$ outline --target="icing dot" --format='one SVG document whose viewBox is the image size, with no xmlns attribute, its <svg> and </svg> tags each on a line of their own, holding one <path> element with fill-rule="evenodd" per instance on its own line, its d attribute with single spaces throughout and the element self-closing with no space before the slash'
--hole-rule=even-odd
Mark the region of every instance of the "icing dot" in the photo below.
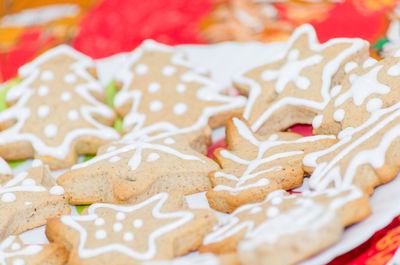
<svg viewBox="0 0 400 265">
<path fill-rule="evenodd" d="M 282 204 L 283 199 L 279 197 L 276 197 L 271 200 L 271 204 L 276 205 L 280 204 L 281 202 Z"/>
<path fill-rule="evenodd" d="M 151 102 L 150 105 L 150 109 L 152 112 L 156 112 L 161 110 L 163 108 L 163 104 L 162 102 L 158 100 L 155 100 Z"/>
<path fill-rule="evenodd" d="M 63 187 L 58 185 L 53 186 L 50 190 L 49 189 L 50 194 L 55 195 L 63 195 L 64 193 L 65 192 Z"/>
<path fill-rule="evenodd" d="M 65 102 L 69 101 L 70 99 L 71 101 L 72 96 L 70 92 L 63 92 L 61 95 L 61 100 Z"/>
<path fill-rule="evenodd" d="M 141 219 L 135 219 L 133 222 L 133 226 L 138 229 L 139 227 L 140 229 L 143 225 L 143 220 Z"/>
<path fill-rule="evenodd" d="M 280 212 L 278 208 L 276 207 L 271 207 L 269 208 L 268 208 L 266 213 L 268 217 L 272 218 L 277 216 L 277 214 L 278 216 Z"/>
<path fill-rule="evenodd" d="M 342 109 L 339 109 L 335 111 L 334 114 L 334 120 L 340 122 L 343 120 L 345 113 L 346 112 Z"/>
<path fill-rule="evenodd" d="M 161 87 L 160 83 L 154 82 L 153 82 L 149 84 L 148 88 L 148 92 L 153 93 L 157 92 Z"/>
<path fill-rule="evenodd" d="M 373 65 L 377 62 L 376 60 L 372 58 L 368 58 L 363 64 L 363 68 L 367 68 Z"/>
<path fill-rule="evenodd" d="M 342 88 L 342 87 L 341 85 L 337 85 L 335 86 L 331 89 L 330 96 L 333 97 L 337 96 L 340 92 Z"/>
<path fill-rule="evenodd" d="M 110 163 L 114 163 L 119 161 L 121 158 L 118 156 L 114 156 L 110 158 L 109 161 Z"/>
<path fill-rule="evenodd" d="M 25 265 L 25 261 L 22 259 L 20 258 L 18 258 L 14 260 L 12 264 L 13 265 Z"/>
<path fill-rule="evenodd" d="M 54 79 L 54 74 L 53 72 L 49 70 L 46 70 L 42 72 L 41 76 L 41 80 L 46 81 L 50 81 Z"/>
<path fill-rule="evenodd" d="M 34 159 L 32 162 L 31 168 L 32 167 L 38 167 L 43 165 L 43 162 L 39 159 Z"/>
<path fill-rule="evenodd" d="M 107 152 L 109 152 L 113 151 L 117 149 L 115 146 L 111 146 L 107 148 Z"/>
<path fill-rule="evenodd" d="M 11 245 L 11 249 L 13 250 L 17 250 L 21 248 L 21 247 L 19 243 L 14 243 Z"/>
<path fill-rule="evenodd" d="M 274 141 L 278 140 L 278 135 L 276 134 L 272 134 L 268 139 L 268 141 Z"/>
<path fill-rule="evenodd" d="M 186 91 L 186 85 L 181 83 L 180 83 L 176 86 L 176 90 L 178 93 L 182 93 Z"/>
<path fill-rule="evenodd" d="M 262 208 L 258 206 L 256 207 L 255 207 L 250 210 L 250 214 L 255 214 L 261 212 Z"/>
<path fill-rule="evenodd" d="M 8 203 L 12 202 L 16 200 L 16 196 L 12 193 L 4 193 L 2 196 L 1 200 L 4 202 Z"/>
<path fill-rule="evenodd" d="M 126 217 L 126 216 L 123 212 L 119 212 L 117 213 L 115 219 L 120 221 L 125 219 Z"/>
<path fill-rule="evenodd" d="M 41 85 L 38 89 L 38 95 L 41 96 L 46 96 L 48 94 L 49 90 L 49 88 L 47 86 L 43 85 Z"/>
<path fill-rule="evenodd" d="M 29 178 L 25 179 L 22 183 L 22 185 L 27 186 L 35 186 L 36 182 L 35 184 L 35 180 L 31 179 L 32 178 Z"/>
<path fill-rule="evenodd" d="M 28 202 L 30 201 L 26 202 L 25 203 L 26 206 L 32 205 L 32 202 Z"/>
<path fill-rule="evenodd" d="M 187 105 L 183 103 L 178 103 L 174 106 L 173 110 L 176 115 L 180 115 L 184 114 L 187 110 Z"/>
<path fill-rule="evenodd" d="M 148 66 L 144 64 L 140 64 L 136 66 L 135 70 L 138 75 L 143 75 L 147 73 L 148 71 Z"/>
<path fill-rule="evenodd" d="M 313 119 L 312 124 L 313 128 L 319 128 L 321 124 L 323 119 L 323 115 L 319 114 L 321 115 L 318 115 Z"/>
<path fill-rule="evenodd" d="M 96 239 L 105 239 L 107 236 L 107 234 L 105 230 L 101 229 L 99 230 L 97 230 L 95 234 Z"/>
<path fill-rule="evenodd" d="M 174 66 L 168 65 L 169 66 L 165 66 L 162 70 L 162 74 L 166 76 L 172 76 L 177 70 Z"/>
<path fill-rule="evenodd" d="M 169 145 L 172 144 L 176 143 L 175 140 L 169 137 L 165 139 L 164 142 L 164 143 Z"/>
<path fill-rule="evenodd" d="M 381 108 L 383 104 L 382 100 L 378 98 L 374 98 L 370 100 L 369 100 L 366 107 L 367 111 L 371 113 Z"/>
<path fill-rule="evenodd" d="M 146 160 L 148 161 L 146 162 L 153 162 L 159 159 L 160 157 L 160 155 L 156 153 L 152 152 L 154 153 L 151 153 L 148 155 Z"/>
<path fill-rule="evenodd" d="M 213 93 L 211 93 L 206 89 L 199 89 L 196 93 L 196 97 L 201 100 L 206 101 L 212 101 L 214 97 Z"/>
<path fill-rule="evenodd" d="M 116 232 L 120 232 L 123 228 L 123 227 L 122 223 L 118 222 L 114 224 L 113 227 L 113 231 Z"/>
<path fill-rule="evenodd" d="M 124 241 L 129 241 L 133 240 L 134 236 L 133 233 L 129 232 L 125 232 L 127 233 L 124 233 L 123 238 Z"/>
<path fill-rule="evenodd" d="M 97 226 L 101 226 L 105 224 L 105 222 L 103 218 L 96 218 L 94 222 L 95 225 Z"/>
<path fill-rule="evenodd" d="M 77 79 L 76 75 L 75 75 L 71 73 L 70 73 L 64 76 L 64 82 L 70 84 L 72 84 L 76 82 L 77 80 Z"/>
<path fill-rule="evenodd" d="M 79 112 L 76 110 L 70 110 L 68 113 L 68 119 L 72 121 L 75 120 L 77 120 L 79 117 Z"/>
<path fill-rule="evenodd" d="M 354 69 L 359 65 L 355 62 L 351 61 L 352 62 L 348 62 L 345 66 L 344 69 L 345 73 L 349 73 L 349 72 Z"/>
<path fill-rule="evenodd" d="M 44 135 L 47 137 L 52 138 L 50 137 L 55 137 L 57 135 L 58 129 L 57 125 L 53 124 L 50 124 L 46 126 L 44 130 Z"/>
<path fill-rule="evenodd" d="M 42 118 L 47 116 L 49 114 L 50 110 L 49 106 L 45 105 L 41 105 L 37 110 L 37 112 L 38 116 Z"/>
<path fill-rule="evenodd" d="M 184 82 L 193 82 L 195 78 L 195 75 L 192 73 L 188 72 L 182 75 L 181 76 L 181 80 Z"/>
</svg>

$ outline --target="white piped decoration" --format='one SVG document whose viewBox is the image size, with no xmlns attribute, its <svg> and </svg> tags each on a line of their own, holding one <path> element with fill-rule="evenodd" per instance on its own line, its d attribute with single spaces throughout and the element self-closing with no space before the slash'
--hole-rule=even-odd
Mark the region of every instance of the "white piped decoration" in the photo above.
<svg viewBox="0 0 400 265">
<path fill-rule="evenodd" d="M 123 236 L 123 240 L 127 242 L 132 241 L 134 238 L 134 236 L 132 232 L 125 232 Z"/>
<path fill-rule="evenodd" d="M 148 88 L 148 92 L 153 93 L 155 93 L 160 90 L 161 86 L 161 84 L 157 82 L 153 82 L 149 84 Z"/>
<path fill-rule="evenodd" d="M 119 222 L 115 223 L 114 223 L 113 227 L 113 231 L 115 232 L 119 232 L 122 231 L 123 227 L 123 224 Z"/>
<path fill-rule="evenodd" d="M 8 193 L 4 193 L 1 197 L 2 202 L 11 203 L 9 202 L 14 202 L 16 200 L 16 196 L 12 193 L 10 193 L 6 192 Z"/>
<path fill-rule="evenodd" d="M 340 122 L 344 119 L 345 111 L 344 109 L 339 109 L 335 111 L 334 116 L 334 120 L 338 122 Z"/>
<path fill-rule="evenodd" d="M 41 75 L 41 80 L 46 81 L 50 81 L 54 79 L 54 73 L 50 70 L 44 70 Z"/>
<path fill-rule="evenodd" d="M 42 97 L 46 96 L 49 92 L 49 87 L 44 85 L 41 85 L 38 89 L 38 95 Z"/>
<path fill-rule="evenodd" d="M 78 117 L 80 116 L 78 111 L 76 110 L 71 110 L 69 111 L 68 112 L 68 119 L 72 121 L 74 121 L 80 118 Z"/>
<path fill-rule="evenodd" d="M 106 238 L 107 236 L 107 232 L 105 230 L 101 229 L 99 230 L 97 230 L 95 234 L 96 239 L 97 239 L 101 240 Z"/>
<path fill-rule="evenodd" d="M 39 106 L 39 107 L 37 111 L 37 113 L 40 118 L 44 118 L 44 117 L 48 116 L 48 115 L 50 111 L 50 109 L 48 105 L 43 105 Z"/>
<path fill-rule="evenodd" d="M 184 103 L 180 102 L 175 105 L 173 110 L 176 115 L 181 115 L 185 114 L 185 113 L 187 110 L 187 105 Z"/>
<path fill-rule="evenodd" d="M 177 70 L 174 66 L 168 65 L 169 66 L 165 66 L 162 70 L 162 74 L 165 76 L 171 76 L 175 74 Z"/>
<path fill-rule="evenodd" d="M 114 156 L 110 158 L 109 161 L 109 162 L 114 163 L 118 162 L 118 161 L 122 158 L 118 156 Z"/>
<path fill-rule="evenodd" d="M 135 219 L 133 222 L 133 224 L 134 228 L 138 229 L 142 227 L 144 223 L 142 219 Z"/>
<path fill-rule="evenodd" d="M 179 83 L 176 87 L 176 91 L 179 93 L 181 93 L 185 92 L 187 88 L 185 84 Z"/>
<path fill-rule="evenodd" d="M 142 75 L 147 74 L 148 70 L 148 66 L 144 64 L 140 64 L 136 66 L 135 71 L 138 75 Z"/>
<path fill-rule="evenodd" d="M 55 195 L 63 195 L 65 192 L 63 187 L 58 185 L 57 185 L 55 186 L 54 186 L 49 190 L 50 194 Z"/>
<path fill-rule="evenodd" d="M 61 95 L 61 100 L 65 102 L 67 102 L 71 100 L 72 96 L 70 92 L 63 92 Z"/>
<path fill-rule="evenodd" d="M 164 142 L 166 144 L 171 145 L 176 143 L 176 141 L 172 138 L 169 137 L 165 139 Z"/>
<path fill-rule="evenodd" d="M 160 157 L 161 156 L 157 153 L 153 153 L 155 152 L 151 153 L 150 153 L 147 158 L 146 161 L 149 162 L 153 162 L 159 159 Z"/>
<path fill-rule="evenodd" d="M 77 82 L 77 80 L 78 80 L 76 75 L 72 73 L 70 73 L 64 76 L 64 82 L 68 83 L 69 84 L 73 84 Z"/>
<path fill-rule="evenodd" d="M 158 112 L 159 111 L 163 108 L 163 104 L 162 102 L 158 100 L 155 100 L 151 102 L 149 107 L 150 111 L 154 112 Z"/>
<path fill-rule="evenodd" d="M 53 138 L 53 137 L 57 136 L 58 130 L 58 126 L 55 124 L 50 124 L 46 126 L 44 130 L 44 135 L 49 138 Z"/>
<path fill-rule="evenodd" d="M 5 265 L 26 265 L 25 261 L 22 257 L 28 260 L 35 255 L 40 253 L 43 249 L 43 247 L 39 245 L 22 245 L 16 242 L 17 236 L 7 236 L 4 240 L 0 241 L 0 264 Z M 13 263 L 9 263 L 12 259 Z"/>
</svg>

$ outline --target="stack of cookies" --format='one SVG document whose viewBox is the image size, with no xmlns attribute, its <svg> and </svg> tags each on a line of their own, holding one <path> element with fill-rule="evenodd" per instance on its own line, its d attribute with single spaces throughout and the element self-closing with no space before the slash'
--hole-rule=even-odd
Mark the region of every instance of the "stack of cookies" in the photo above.
<svg viewBox="0 0 400 265">
<path fill-rule="evenodd" d="M 43 54 L 19 70 L 20 82 L 7 92 L 8 108 L 0 114 L 0 263 L 17 265 L 56 264 L 84 265 L 111 264 L 296 264 L 318 253 L 339 241 L 345 228 L 366 218 L 370 213 L 369 198 L 375 187 L 395 178 L 400 169 L 397 143 L 400 149 L 400 92 L 400 58 L 393 57 L 378 61 L 369 57 L 369 44 L 361 39 L 333 39 L 323 44 L 319 44 L 312 26 L 303 25 L 293 33 L 284 52 L 273 62 L 259 66 L 235 77 L 234 85 L 242 96 L 227 96 L 203 69 L 191 64 L 181 51 L 149 40 L 128 55 L 124 64 L 120 65 L 114 80 L 115 97 L 106 92 L 99 82 L 94 61 L 67 46 L 59 46 Z M 50 245 L 24 245 L 17 234 L 44 225 Z M 213 161 L 205 155 L 210 144 L 212 129 L 226 125 L 227 148 L 215 149 Z M 211 209 L 190 209 L 184 196 L 204 192 Z M 31 169 L 14 175 L 6 161 L 33 159 Z M 315 135 L 306 137 L 285 131 L 295 124 L 312 124 Z M 81 215 L 71 214 L 69 205 L 90 205 Z M 50 169 L 66 169 L 55 181 Z M 226 213 L 225 219 L 218 221 L 216 212 Z M 87 161 L 78 163 L 78 157 L 87 154 Z M 302 186 L 302 192 L 291 191 Z"/>
</svg>

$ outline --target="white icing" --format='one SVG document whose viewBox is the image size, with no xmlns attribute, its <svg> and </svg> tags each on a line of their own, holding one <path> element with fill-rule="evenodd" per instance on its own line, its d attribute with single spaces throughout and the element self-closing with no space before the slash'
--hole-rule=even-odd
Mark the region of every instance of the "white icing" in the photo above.
<svg viewBox="0 0 400 265">
<path fill-rule="evenodd" d="M 156 242 L 158 238 L 168 233 L 172 232 L 193 219 L 194 214 L 189 211 L 185 211 L 165 212 L 161 211 L 163 206 L 168 198 L 168 193 L 160 193 L 141 203 L 130 206 L 125 206 L 110 204 L 104 204 L 100 203 L 91 205 L 88 209 L 88 214 L 80 216 L 71 216 L 65 215 L 61 217 L 61 221 L 66 225 L 79 232 L 79 236 L 78 255 L 82 258 L 88 258 L 95 257 L 104 253 L 113 252 L 118 252 L 137 260 L 148 260 L 152 259 L 156 256 L 157 250 Z M 147 249 L 138 251 L 133 248 L 127 243 L 137 238 L 130 232 L 124 232 L 123 237 L 125 243 L 119 241 L 107 243 L 103 242 L 104 245 L 89 248 L 86 245 L 88 238 L 88 232 L 80 223 L 91 223 L 100 216 L 96 213 L 97 209 L 105 209 L 113 211 L 123 212 L 128 216 L 134 216 L 135 212 L 149 206 L 154 205 L 151 211 L 153 219 L 171 220 L 167 223 L 159 226 L 149 233 L 147 238 L 138 238 L 139 241 L 147 242 Z M 107 236 L 106 230 L 97 230 L 94 236 L 100 240 Z M 114 238 L 111 234 L 109 238 Z"/>
<path fill-rule="evenodd" d="M 142 219 L 135 219 L 133 222 L 133 224 L 134 228 L 138 229 L 142 227 L 144 223 Z"/>
<path fill-rule="evenodd" d="M 115 232 L 119 232 L 122 231 L 123 227 L 123 224 L 119 222 L 115 223 L 114 223 L 113 227 L 113 231 Z"/>
<path fill-rule="evenodd" d="M 125 219 L 126 217 L 125 213 L 121 212 L 119 212 L 117 213 L 115 219 L 120 221 Z"/>
<path fill-rule="evenodd" d="M 12 265 L 25 265 L 26 264 L 24 260 L 20 258 L 18 258 L 14 260 L 13 261 Z"/>
<path fill-rule="evenodd" d="M 161 156 L 157 153 L 153 153 L 155 152 L 151 153 L 147 156 L 147 157 L 146 161 L 149 162 L 153 162 L 159 159 L 160 157 Z"/>
<path fill-rule="evenodd" d="M 323 115 L 321 114 L 318 115 L 313 119 L 312 124 L 313 128 L 316 129 L 320 127 L 322 123 L 323 119 Z"/>
<path fill-rule="evenodd" d="M 347 63 L 346 64 L 344 68 L 345 73 L 348 73 L 359 66 L 358 65 L 356 62 L 353 61 L 351 61 Z"/>
<path fill-rule="evenodd" d="M 8 236 L 10 237 L 6 237 L 3 241 L 0 241 L 0 263 L 1 265 L 5 265 L 9 264 L 5 261 L 14 258 L 14 261 L 19 261 L 15 264 L 18 265 L 25 264 L 24 260 L 21 258 L 26 256 L 28 260 L 30 255 L 31 256 L 35 255 L 41 252 L 43 248 L 42 246 L 38 245 L 32 245 L 22 246 L 18 243 L 14 242 L 17 238 L 16 236 Z M 12 250 L 7 250 L 10 249 Z"/>
<path fill-rule="evenodd" d="M 340 122 L 344 119 L 345 111 L 344 109 L 339 109 L 335 111 L 334 114 L 334 120 L 338 122 Z"/>
<path fill-rule="evenodd" d="M 13 174 L 12 173 L 12 170 L 6 161 L 4 160 L 0 157 L 0 174 L 9 175 Z"/>
<path fill-rule="evenodd" d="M 261 175 L 284 169 L 280 166 L 274 166 L 261 170 L 259 168 L 276 160 L 293 156 L 301 155 L 305 152 L 298 150 L 288 151 L 280 153 L 276 153 L 266 156 L 266 154 L 271 148 L 282 145 L 314 142 L 323 139 L 331 139 L 335 136 L 320 136 L 304 137 L 297 140 L 287 141 L 279 140 L 276 135 L 272 135 L 269 139 L 262 141 L 258 140 L 253 134 L 244 122 L 237 118 L 233 118 L 232 120 L 240 137 L 258 149 L 258 152 L 256 157 L 252 159 L 247 159 L 236 156 L 234 153 L 227 150 L 220 151 L 220 155 L 226 159 L 230 160 L 235 163 L 245 166 L 246 168 L 240 177 L 220 171 L 214 173 L 214 178 L 225 178 L 229 180 L 233 180 L 235 182 L 235 186 L 228 186 L 221 184 L 218 185 L 213 188 L 214 191 L 228 191 L 232 194 L 236 194 L 239 192 L 250 188 L 266 186 L 271 182 L 266 178 L 261 178 L 255 182 L 253 180 Z"/>
<path fill-rule="evenodd" d="M 279 212 L 279 208 L 275 207 L 270 207 L 269 209 L 268 207 L 266 214 L 269 218 L 273 218 L 279 215 L 280 211 Z"/>
<path fill-rule="evenodd" d="M 148 92 L 153 93 L 158 92 L 161 87 L 160 83 L 156 82 L 153 82 L 149 84 L 148 88 Z"/>
<path fill-rule="evenodd" d="M 342 86 L 341 85 L 337 85 L 335 86 L 331 89 L 330 96 L 332 97 L 336 97 L 340 92 L 342 88 Z"/>
<path fill-rule="evenodd" d="M 71 100 L 72 96 L 70 92 L 64 92 L 61 94 L 61 98 L 60 99 L 65 102 L 67 102 Z"/>
<path fill-rule="evenodd" d="M 55 195 L 63 195 L 65 192 L 63 187 L 61 186 L 55 185 L 57 186 L 54 186 L 49 190 L 50 194 Z"/>
<path fill-rule="evenodd" d="M 42 81 L 50 81 L 54 79 L 54 73 L 50 70 L 44 70 L 41 75 L 41 77 L 40 77 Z"/>
<path fill-rule="evenodd" d="M 118 156 L 113 156 L 115 157 L 111 157 L 109 160 L 110 163 L 114 163 L 118 162 L 121 158 Z"/>
<path fill-rule="evenodd" d="M 48 105 L 43 105 L 39 106 L 39 107 L 37 111 L 37 115 L 41 118 L 45 118 L 44 117 L 48 116 L 48 115 L 50 111 L 50 109 Z"/>
<path fill-rule="evenodd" d="M 147 73 L 148 71 L 148 66 L 144 64 L 140 64 L 136 66 L 135 71 L 138 75 L 143 75 Z"/>
<path fill-rule="evenodd" d="M 69 153 L 72 142 L 77 138 L 83 136 L 91 136 L 106 140 L 119 139 L 119 134 L 113 129 L 103 125 L 97 121 L 91 116 L 94 114 L 109 117 L 113 117 L 114 113 L 112 109 L 101 103 L 91 96 L 91 92 L 102 92 L 103 90 L 99 82 L 92 77 L 86 70 L 88 66 L 93 66 L 92 60 L 69 47 L 70 46 L 62 45 L 48 51 L 40 56 L 30 63 L 23 66 L 19 69 L 19 76 L 24 79 L 15 86 L 11 88 L 7 96 L 7 101 L 19 100 L 13 106 L 0 113 L 0 122 L 4 122 L 10 120 L 16 120 L 17 122 L 9 128 L 0 132 L 0 145 L 5 145 L 11 143 L 22 141 L 26 141 L 31 143 L 36 153 L 42 156 L 50 156 L 59 159 L 64 159 Z M 84 99 L 87 103 L 80 107 L 82 118 L 89 124 L 86 128 L 81 125 L 77 128 L 72 129 L 66 133 L 65 137 L 60 139 L 60 143 L 56 145 L 48 145 L 45 136 L 27 132 L 22 133 L 26 123 L 32 125 L 31 114 L 35 111 L 28 107 L 31 102 L 36 102 L 39 96 L 51 95 L 53 93 L 60 94 L 60 89 L 50 89 L 42 85 L 34 88 L 31 85 L 39 79 L 46 72 L 41 70 L 42 65 L 53 58 L 61 55 L 66 55 L 77 61 L 73 64 L 64 66 L 70 71 L 76 75 L 82 83 L 73 85 L 63 84 L 62 89 L 71 89 L 67 91 L 74 97 L 78 96 Z M 58 119 L 57 111 L 61 112 L 65 115 L 65 107 L 61 100 L 57 110 L 52 109 L 55 119 L 49 122 L 60 126 L 63 119 Z M 55 134 L 54 125 L 53 129 L 49 128 L 50 136 Z"/>
<path fill-rule="evenodd" d="M 117 147 L 113 146 L 109 146 L 106 151 L 109 152 L 113 151 L 117 149 Z"/>
<path fill-rule="evenodd" d="M 395 76 L 400 76 L 400 64 L 397 64 L 392 66 L 388 69 L 387 73 L 388 75 Z"/>
<path fill-rule="evenodd" d="M 178 103 L 174 106 L 173 110 L 176 115 L 183 115 L 187 110 L 187 105 L 185 103 L 179 102 L 181 103 Z"/>
<path fill-rule="evenodd" d="M 150 111 L 154 112 L 158 112 L 159 111 L 163 108 L 163 104 L 162 102 L 158 100 L 155 100 L 151 102 L 149 107 Z"/>
<path fill-rule="evenodd" d="M 32 161 L 32 165 L 30 166 L 34 167 L 38 167 L 43 165 L 43 162 L 39 159 L 35 159 Z"/>
<path fill-rule="evenodd" d="M 77 80 L 78 80 L 76 75 L 72 73 L 70 73 L 64 76 L 64 82 L 68 83 L 69 84 L 73 84 L 77 82 Z"/>
<path fill-rule="evenodd" d="M 32 202 L 25 202 L 25 205 L 30 206 L 28 205 L 32 205 Z"/>
<path fill-rule="evenodd" d="M 326 105 L 330 99 L 330 91 L 332 78 L 336 73 L 344 61 L 357 52 L 369 44 L 361 39 L 351 39 L 339 38 L 333 39 L 323 44 L 318 43 L 314 29 L 311 25 L 305 24 L 295 30 L 289 41 L 287 51 L 278 59 L 281 60 L 287 55 L 287 63 L 291 62 L 297 65 L 303 62 L 297 60 L 298 56 L 291 48 L 294 42 L 303 34 L 307 35 L 309 44 L 308 48 L 312 51 L 319 52 L 331 46 L 338 44 L 351 44 L 345 49 L 323 66 L 321 87 L 320 91 L 321 93 L 322 101 L 316 101 L 302 98 L 290 97 L 285 97 L 276 101 L 258 117 L 251 127 L 252 131 L 257 131 L 270 117 L 274 113 L 279 109 L 287 105 L 302 106 L 318 110 L 322 110 Z M 262 92 L 262 86 L 257 82 L 247 77 L 243 74 L 236 79 L 236 83 L 246 85 L 251 88 L 246 107 L 244 111 L 243 116 L 248 120 L 257 99 Z M 273 80 L 277 79 L 275 90 L 279 93 L 283 90 L 289 79 L 303 80 L 298 69 L 305 66 L 290 67 L 292 72 L 287 73 L 281 69 L 279 77 L 277 72 L 268 72 L 262 76 L 268 80 Z M 320 57 L 311 56 L 303 61 L 311 65 L 318 63 Z M 307 82 L 301 81 L 299 84 L 295 83 L 301 90 Z"/>
<path fill-rule="evenodd" d="M 175 74 L 177 70 L 174 66 L 168 65 L 169 66 L 165 66 L 162 70 L 162 74 L 165 76 L 171 76 Z"/>
<path fill-rule="evenodd" d="M 166 144 L 170 145 L 176 143 L 176 141 L 172 138 L 169 137 L 165 139 L 164 142 Z"/>
<path fill-rule="evenodd" d="M 102 218 L 96 218 L 94 221 L 95 226 L 103 226 L 105 224 L 105 220 Z"/>
<path fill-rule="evenodd" d="M 68 119 L 72 121 L 74 121 L 78 119 L 79 119 L 79 112 L 76 110 L 71 110 L 69 111 L 68 112 Z"/>
<path fill-rule="evenodd" d="M 176 91 L 179 93 L 181 93 L 185 92 L 187 88 L 185 84 L 179 83 L 176 87 Z"/>
<path fill-rule="evenodd" d="M 2 194 L 1 200 L 6 203 L 14 202 L 16 200 L 16 196 L 12 193 L 6 193 Z"/>
<path fill-rule="evenodd" d="M 53 138 L 53 137 L 57 136 L 58 130 L 58 126 L 55 124 L 49 124 L 45 127 L 44 131 L 44 135 L 49 138 Z"/>
<path fill-rule="evenodd" d="M 382 100 L 378 98 L 374 98 L 369 100 L 366 106 L 366 110 L 371 113 L 372 113 L 378 110 L 379 109 L 381 109 L 383 104 Z"/>
<path fill-rule="evenodd" d="M 364 61 L 363 66 L 363 68 L 367 68 L 372 66 L 378 61 L 372 58 L 368 58 L 368 59 Z"/>
</svg>

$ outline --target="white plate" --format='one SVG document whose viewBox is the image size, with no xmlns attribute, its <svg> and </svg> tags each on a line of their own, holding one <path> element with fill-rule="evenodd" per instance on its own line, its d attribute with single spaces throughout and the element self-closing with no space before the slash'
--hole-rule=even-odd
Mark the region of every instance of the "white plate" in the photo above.
<svg viewBox="0 0 400 265">
<path fill-rule="evenodd" d="M 187 45 L 179 46 L 179 48 L 186 52 L 189 60 L 198 65 L 210 70 L 210 75 L 216 82 L 220 83 L 222 88 L 226 88 L 230 86 L 234 74 L 274 59 L 277 55 L 283 51 L 285 44 L 279 43 L 268 44 L 252 43 L 235 43 L 229 42 L 213 45 Z M 400 214 L 400 184 L 400 178 L 398 178 L 387 184 L 377 188 L 371 199 L 372 215 L 361 222 L 346 229 L 340 242 L 316 256 L 302 263 L 307 265 L 324 264 L 330 261 L 336 257 L 353 249 L 367 240 L 377 231 L 389 224 L 393 218 Z M 99 75 L 103 84 L 107 84 L 116 72 L 117 66 L 121 64 L 125 59 L 125 54 L 115 56 L 98 61 L 98 69 Z M 29 243 L 45 243 L 47 240 L 44 234 L 44 226 L 24 233 L 21 236 L 24 242 Z M 203 193 L 191 195 L 186 197 L 191 208 L 209 208 L 208 203 Z M 218 129 L 213 134 L 213 140 L 216 141 L 224 136 L 224 129 Z M 31 166 L 30 162 L 27 162 L 15 169 L 15 173 Z M 219 218 L 223 218 L 226 214 L 218 213 Z M 74 208 L 72 214 L 77 214 Z M 56 175 L 61 173 L 59 170 Z"/>
</svg>

